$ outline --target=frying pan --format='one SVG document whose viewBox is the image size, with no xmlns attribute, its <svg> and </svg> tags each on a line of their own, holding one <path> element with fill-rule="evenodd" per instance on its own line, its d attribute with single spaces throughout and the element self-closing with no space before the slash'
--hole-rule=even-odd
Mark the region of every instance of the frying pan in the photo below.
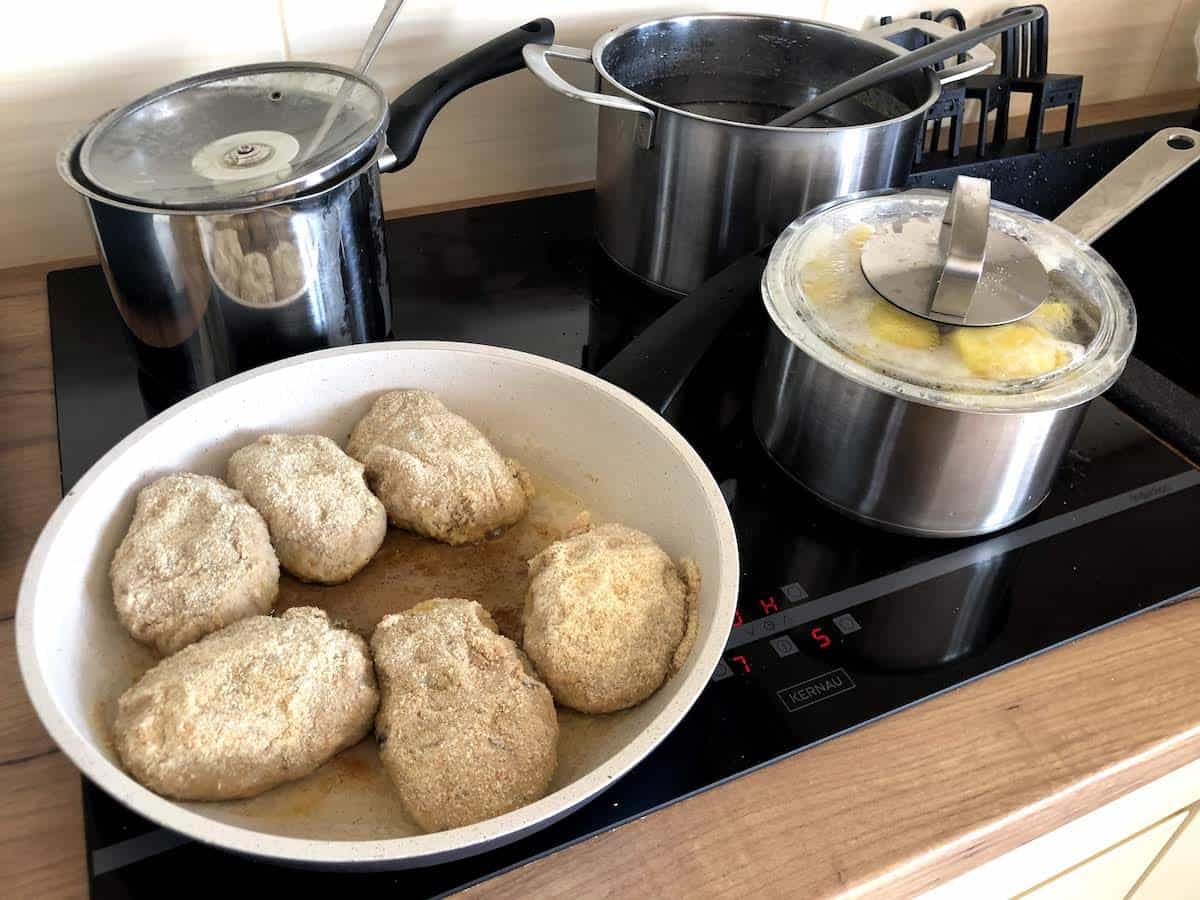
<svg viewBox="0 0 1200 900">
<path fill-rule="evenodd" d="M 605 789 L 650 752 L 677 724 L 705 686 L 723 650 L 734 614 L 739 568 L 733 525 L 717 485 L 699 457 L 675 430 L 639 400 L 596 376 L 529 354 L 479 345 L 435 342 L 398 342 L 319 351 L 253 370 L 200 392 L 146 423 L 105 455 L 66 496 L 38 539 L 21 583 L 17 614 L 17 642 L 21 673 L 36 711 L 54 740 L 88 778 L 137 813 L 173 831 L 231 851 L 299 865 L 395 869 L 452 860 L 509 842 L 555 821 Z M 182 803 L 159 797 L 123 773 L 106 737 L 115 698 L 131 683 L 147 652 L 126 635 L 115 617 L 108 577 L 108 563 L 129 522 L 137 489 L 165 473 L 182 470 L 220 475 L 232 450 L 271 430 L 319 432 L 341 442 L 378 393 L 398 387 L 430 389 L 480 427 L 502 450 L 583 499 L 596 521 L 620 521 L 652 534 L 673 558 L 692 556 L 702 573 L 697 642 L 683 668 L 646 702 L 627 712 L 589 719 L 584 740 L 560 757 L 559 774 L 549 796 L 513 812 L 467 827 L 431 834 L 407 834 L 387 818 L 388 790 L 354 793 L 352 768 L 343 770 L 332 790 L 267 814 L 262 803 Z"/>
</svg>

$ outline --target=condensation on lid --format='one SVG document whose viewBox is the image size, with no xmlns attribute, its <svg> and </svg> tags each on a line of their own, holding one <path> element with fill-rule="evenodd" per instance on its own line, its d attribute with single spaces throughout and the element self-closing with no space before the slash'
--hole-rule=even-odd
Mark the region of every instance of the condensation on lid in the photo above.
<svg viewBox="0 0 1200 900">
<path fill-rule="evenodd" d="M 79 168 L 93 187 L 112 196 L 150 206 L 186 209 L 226 209 L 294 196 L 330 182 L 372 155 L 387 118 L 387 99 L 375 83 L 349 70 L 317 63 L 268 63 L 216 71 L 181 81 L 139 99 L 105 117 L 88 135 L 79 150 Z"/>
<path fill-rule="evenodd" d="M 1132 346 L 1136 320 L 1128 292 L 1110 266 L 1088 246 L 1055 224 L 1013 206 L 993 202 L 990 226 L 1026 243 L 1050 276 L 1050 297 L 1028 318 L 1011 324 L 986 327 L 950 327 L 913 315 L 889 303 L 871 288 L 860 267 L 862 247 L 872 236 L 893 231 L 916 218 L 940 220 L 945 211 L 948 191 L 923 190 L 871 192 L 813 210 L 793 223 L 776 242 L 763 281 L 763 295 L 770 315 L 788 338 L 809 355 L 859 381 L 892 394 L 939 406 L 987 411 L 1021 411 L 1072 406 L 1098 395 L 1118 377 Z"/>
</svg>

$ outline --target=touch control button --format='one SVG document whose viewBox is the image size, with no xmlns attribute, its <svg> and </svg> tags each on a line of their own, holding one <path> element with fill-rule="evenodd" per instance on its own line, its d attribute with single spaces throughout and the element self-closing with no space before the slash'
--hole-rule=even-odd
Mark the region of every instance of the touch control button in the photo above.
<svg viewBox="0 0 1200 900">
<path fill-rule="evenodd" d="M 833 617 L 833 623 L 843 635 L 846 635 L 861 630 L 861 627 L 852 615 L 848 613 L 844 613 Z"/>
<path fill-rule="evenodd" d="M 794 654 L 798 652 L 798 648 L 791 638 L 786 635 L 771 639 L 770 644 L 779 657 L 786 657 Z"/>
</svg>

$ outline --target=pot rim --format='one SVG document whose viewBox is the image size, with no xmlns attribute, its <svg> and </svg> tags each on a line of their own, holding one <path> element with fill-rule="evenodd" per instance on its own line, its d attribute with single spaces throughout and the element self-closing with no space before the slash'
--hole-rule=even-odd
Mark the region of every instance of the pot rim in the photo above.
<svg viewBox="0 0 1200 900">
<path fill-rule="evenodd" d="M 924 102 L 903 115 L 865 124 L 822 127 L 774 126 L 766 124 L 745 123 L 716 118 L 681 109 L 652 99 L 631 89 L 616 79 L 605 66 L 603 56 L 605 49 L 617 39 L 634 30 L 654 24 L 711 20 L 759 20 L 794 23 L 853 37 L 877 48 L 891 52 L 898 57 L 909 51 L 886 40 L 872 39 L 859 30 L 827 22 L 795 17 L 753 13 L 719 12 L 707 12 L 654 18 L 625 23 L 601 35 L 591 47 L 592 64 L 599 76 L 617 91 L 656 110 L 720 126 L 769 133 L 832 134 L 892 127 L 924 114 L 941 96 L 941 83 L 928 67 L 922 70 L 931 90 Z"/>
<path fill-rule="evenodd" d="M 363 174 L 379 164 L 380 159 L 388 150 L 385 137 L 386 120 L 377 137 L 375 148 L 360 165 L 309 191 L 250 204 L 219 207 L 176 207 L 141 204 L 105 193 L 86 179 L 79 165 L 79 152 L 91 131 L 111 114 L 111 109 L 79 129 L 56 154 L 56 166 L 59 176 L 76 192 L 88 199 L 128 211 L 155 215 L 214 216 L 242 214 L 318 198 Z"/>
<path fill-rule="evenodd" d="M 820 215 L 858 200 L 907 192 L 902 187 L 853 192 L 808 210 L 789 225 L 774 244 L 760 283 L 760 299 L 778 334 L 812 360 L 865 387 L 908 402 L 967 414 L 1006 415 L 1063 411 L 1089 402 L 1102 394 L 1119 379 L 1132 352 L 1137 330 L 1136 311 L 1127 287 L 1109 263 L 1088 244 L 1055 223 L 1019 207 L 993 200 L 993 204 L 1019 216 L 1038 220 L 1039 226 L 1054 230 L 1109 286 L 1114 320 L 1108 346 L 1098 354 L 1055 379 L 1024 392 L 1001 393 L 950 389 L 918 384 L 867 365 L 827 341 L 793 309 L 787 321 L 778 307 L 790 303 L 780 280 L 784 253 L 795 234 Z M 907 191 L 949 193 L 938 189 L 914 188 Z M 1098 379 L 1097 370 L 1103 367 L 1108 371 Z M 1125 314 L 1128 322 L 1116 321 Z"/>
</svg>

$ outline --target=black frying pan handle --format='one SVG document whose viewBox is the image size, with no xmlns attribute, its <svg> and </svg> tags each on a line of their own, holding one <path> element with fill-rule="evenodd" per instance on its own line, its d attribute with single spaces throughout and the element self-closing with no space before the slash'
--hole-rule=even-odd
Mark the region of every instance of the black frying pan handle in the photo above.
<svg viewBox="0 0 1200 900">
<path fill-rule="evenodd" d="M 628 391 L 659 412 L 665 411 L 695 367 L 722 331 L 751 298 L 760 298 L 760 286 L 770 248 L 770 244 L 755 253 L 741 258 L 708 280 L 655 321 L 615 356 L 597 375 Z"/>
<path fill-rule="evenodd" d="M 390 119 L 386 134 L 386 143 L 396 158 L 396 163 L 388 167 L 389 171 L 405 167 L 414 160 L 426 131 L 436 114 L 452 99 L 460 93 L 474 86 L 525 67 L 521 49 L 528 43 L 550 45 L 554 42 L 555 26 L 549 19 L 539 18 L 497 37 L 440 68 L 419 81 L 393 101 L 390 106 Z"/>
</svg>

